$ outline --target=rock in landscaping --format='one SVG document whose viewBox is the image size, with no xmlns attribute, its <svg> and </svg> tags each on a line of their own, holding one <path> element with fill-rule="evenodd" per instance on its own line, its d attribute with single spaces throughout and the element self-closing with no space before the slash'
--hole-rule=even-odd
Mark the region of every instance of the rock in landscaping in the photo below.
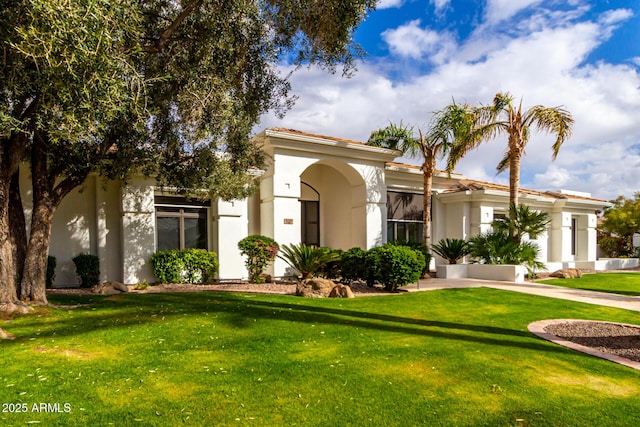
<svg viewBox="0 0 640 427">
<path fill-rule="evenodd" d="M 564 269 L 558 270 L 550 274 L 549 277 L 562 278 L 579 278 L 583 275 L 582 274 L 580 270 L 575 268 L 567 268 L 569 269 Z"/>
<path fill-rule="evenodd" d="M 329 295 L 330 298 L 353 298 L 355 297 L 350 287 L 346 285 L 340 284 L 336 284 L 331 291 Z"/>
<path fill-rule="evenodd" d="M 93 293 L 101 294 L 110 295 L 129 292 L 129 288 L 122 283 L 115 281 L 108 281 L 97 285 L 92 288 Z"/>
<path fill-rule="evenodd" d="M 321 278 L 312 278 L 298 283 L 296 290 L 296 295 L 305 297 L 320 298 L 324 298 L 329 297 L 332 290 L 335 286 L 334 282 L 330 280 Z"/>
<path fill-rule="evenodd" d="M 0 328 L 0 339 L 14 340 L 15 338 L 16 337 L 12 334 L 8 332 L 7 332 Z"/>
</svg>

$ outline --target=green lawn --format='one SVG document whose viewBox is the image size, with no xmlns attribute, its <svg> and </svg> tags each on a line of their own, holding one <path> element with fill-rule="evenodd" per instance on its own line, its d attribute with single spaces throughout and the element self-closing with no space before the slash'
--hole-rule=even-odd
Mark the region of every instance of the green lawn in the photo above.
<svg viewBox="0 0 640 427">
<path fill-rule="evenodd" d="M 606 273 L 584 274 L 581 278 L 573 279 L 553 279 L 538 281 L 542 283 L 559 286 L 596 291 L 614 293 L 631 296 L 640 296 L 640 272 L 632 273 Z"/>
<path fill-rule="evenodd" d="M 5 412 L 0 412 L 0 425 L 9 426 L 36 422 L 49 426 L 122 425 L 341 426 L 618 426 L 637 425 L 640 408 L 640 371 L 578 353 L 539 339 L 527 331 L 528 323 L 547 318 L 580 318 L 640 324 L 639 313 L 483 288 L 438 291 L 351 299 L 305 299 L 291 296 L 221 293 L 131 294 L 120 297 L 80 296 L 51 296 L 52 304 L 91 304 L 73 309 L 47 309 L 0 325 L 18 337 L 13 341 L 0 341 L 0 398 Z M 62 413 L 34 412 L 42 402 Z M 27 405 L 27 413 L 6 412 L 22 402 Z"/>
</svg>

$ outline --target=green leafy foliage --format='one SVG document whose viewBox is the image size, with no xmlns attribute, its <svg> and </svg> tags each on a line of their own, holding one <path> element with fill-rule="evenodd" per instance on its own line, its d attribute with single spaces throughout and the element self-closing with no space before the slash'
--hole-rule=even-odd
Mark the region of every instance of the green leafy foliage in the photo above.
<svg viewBox="0 0 640 427">
<path fill-rule="evenodd" d="M 249 273 L 249 281 L 256 284 L 259 280 L 259 277 L 264 271 L 267 265 L 274 260 L 279 250 L 279 246 L 277 242 L 270 237 L 259 235 L 250 235 L 238 242 L 238 247 L 241 251 L 241 254 L 247 257 L 245 265 Z"/>
<path fill-rule="evenodd" d="M 327 247 L 320 247 L 319 249 L 325 252 L 329 258 L 331 258 L 334 260 L 328 262 L 317 271 L 318 276 L 323 277 L 329 279 L 336 279 L 341 276 L 342 264 L 342 255 L 344 251 L 340 249 L 334 249 Z"/>
<path fill-rule="evenodd" d="M 599 238 L 599 246 L 610 256 L 627 256 L 633 254 L 633 234 L 640 232 L 640 192 L 636 192 L 633 198 L 626 198 L 620 195 L 617 199 L 610 201 L 613 205 L 605 210 L 602 223 L 600 227 L 603 232 Z M 611 237 L 611 239 L 604 238 L 605 233 Z M 625 240 L 624 244 L 618 241 L 618 238 Z"/>
<path fill-rule="evenodd" d="M 402 240 L 397 240 L 388 243 L 399 246 L 405 246 L 422 253 L 425 259 L 425 266 L 422 272 L 422 277 L 426 277 L 428 275 L 432 256 L 426 244 L 422 242 L 417 242 L 415 241 L 409 242 Z"/>
<path fill-rule="evenodd" d="M 341 254 L 341 280 L 347 283 L 359 280 L 366 280 L 367 272 L 365 261 L 367 252 L 359 247 L 355 247 L 346 251 Z"/>
<path fill-rule="evenodd" d="M 325 269 L 328 264 L 338 261 L 340 257 L 338 252 L 312 246 L 301 243 L 298 245 L 284 245 L 281 250 L 282 254 L 278 257 L 283 259 L 289 266 L 299 273 L 301 280 L 305 280 L 320 274 Z"/>
<path fill-rule="evenodd" d="M 72 259 L 75 265 L 77 275 L 79 279 L 81 287 L 91 287 L 99 284 L 100 276 L 100 265 L 98 256 L 90 254 L 82 253 Z"/>
<path fill-rule="evenodd" d="M 518 242 L 522 241 L 524 234 L 527 234 L 531 239 L 535 239 L 541 234 L 547 231 L 547 228 L 550 221 L 548 213 L 535 211 L 528 206 L 523 204 L 517 205 L 510 203 L 509 214 L 506 218 L 495 220 L 492 225 L 494 230 L 508 233 Z"/>
<path fill-rule="evenodd" d="M 472 237 L 469 242 L 471 249 L 470 254 L 481 262 L 487 264 L 496 264 L 525 265 L 532 274 L 536 270 L 542 270 L 546 269 L 545 265 L 537 260 L 539 249 L 535 243 L 527 241 L 525 242 L 516 242 L 506 231 L 492 231 Z"/>
<path fill-rule="evenodd" d="M 218 262 L 216 253 L 201 249 L 184 249 L 182 250 L 167 250 L 157 252 L 151 256 L 151 264 L 154 275 L 163 283 L 205 283 L 213 279 L 218 269 Z"/>
<path fill-rule="evenodd" d="M 445 238 L 432 245 L 432 250 L 437 254 L 448 261 L 451 264 L 455 264 L 462 258 L 471 253 L 471 248 L 468 242 L 462 239 Z"/>
<path fill-rule="evenodd" d="M 408 247 L 391 244 L 386 244 L 382 246 L 373 248 L 368 251 L 365 258 L 365 262 L 367 273 L 367 284 L 371 286 L 376 283 L 382 284 L 387 291 L 395 291 L 399 287 L 415 282 L 419 280 L 425 267 L 425 258 L 422 252 L 414 250 Z"/>
<path fill-rule="evenodd" d="M 52 288 L 54 280 L 55 280 L 55 271 L 57 264 L 57 260 L 55 256 L 48 255 L 47 259 L 46 282 L 46 288 Z"/>
</svg>

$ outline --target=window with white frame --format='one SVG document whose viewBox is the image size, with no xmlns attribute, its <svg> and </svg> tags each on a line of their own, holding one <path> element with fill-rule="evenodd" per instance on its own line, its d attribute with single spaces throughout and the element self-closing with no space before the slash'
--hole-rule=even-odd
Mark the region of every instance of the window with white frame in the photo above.
<svg viewBox="0 0 640 427">
<path fill-rule="evenodd" d="M 156 247 L 157 251 L 172 249 L 186 249 L 190 248 L 203 249 L 209 249 L 208 228 L 208 222 L 210 202 L 187 199 L 181 197 L 155 196 L 156 229 Z"/>
<path fill-rule="evenodd" d="M 423 194 L 401 192 L 387 191 L 387 241 L 393 241 L 420 242 L 423 238 Z"/>
</svg>

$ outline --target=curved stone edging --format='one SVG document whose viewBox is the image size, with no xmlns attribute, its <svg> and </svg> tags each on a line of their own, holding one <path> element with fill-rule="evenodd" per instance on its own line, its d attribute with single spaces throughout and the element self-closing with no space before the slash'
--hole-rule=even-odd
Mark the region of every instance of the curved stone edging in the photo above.
<svg viewBox="0 0 640 427">
<path fill-rule="evenodd" d="M 546 332 L 544 328 L 550 325 L 569 322 L 593 322 L 613 324 L 636 328 L 640 328 L 640 326 L 615 322 L 610 322 L 595 320 L 571 319 L 552 319 L 534 322 L 528 325 L 528 330 L 534 334 L 544 339 L 559 345 L 593 356 L 608 360 L 640 371 L 640 362 L 633 361 L 610 353 L 605 353 L 589 347 L 578 344 Z"/>
</svg>

